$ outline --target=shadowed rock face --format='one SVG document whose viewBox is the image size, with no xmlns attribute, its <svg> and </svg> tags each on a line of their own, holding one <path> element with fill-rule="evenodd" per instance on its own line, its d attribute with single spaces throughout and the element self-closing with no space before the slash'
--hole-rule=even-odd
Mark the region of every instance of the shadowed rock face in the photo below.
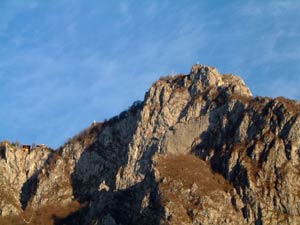
<svg viewBox="0 0 300 225">
<path fill-rule="evenodd" d="M 258 97 L 254 98 L 242 79 L 233 75 L 221 75 L 215 68 L 201 65 L 194 65 L 190 74 L 171 77 L 163 77 L 153 85 L 146 94 L 143 102 L 136 103 L 126 111 L 106 122 L 93 125 L 75 137 L 55 152 L 43 149 L 25 157 L 19 150 L 13 149 L 9 143 L 1 146 L 0 175 L 1 188 L 0 202 L 1 212 L 4 217 L 10 214 L 18 215 L 31 210 L 35 211 L 54 204 L 67 208 L 77 201 L 81 204 L 80 208 L 61 215 L 53 213 L 50 224 L 193 224 L 300 224 L 300 169 L 299 165 L 300 149 L 300 122 L 299 117 L 300 107 L 297 102 L 281 98 L 274 99 Z M 14 189 L 10 194 L 6 194 L 5 189 Z M 27 164 L 25 158 L 31 156 Z"/>
</svg>

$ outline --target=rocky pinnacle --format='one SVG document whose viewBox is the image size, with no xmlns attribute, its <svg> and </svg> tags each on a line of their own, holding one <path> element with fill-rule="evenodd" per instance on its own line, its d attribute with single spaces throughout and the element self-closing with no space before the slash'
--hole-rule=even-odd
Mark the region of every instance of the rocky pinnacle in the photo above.
<svg viewBox="0 0 300 225">
<path fill-rule="evenodd" d="M 253 97 L 249 89 L 240 77 L 230 74 L 220 74 L 216 68 L 197 64 L 193 66 L 189 74 L 162 77 L 152 85 L 142 102 L 135 102 L 129 109 L 102 123 L 94 123 L 55 151 L 46 147 L 36 148 L 29 153 L 21 150 L 18 146 L 8 142 L 1 142 L 0 151 L 0 225 L 2 220 L 7 224 L 14 224 L 10 218 L 14 217 L 14 221 L 22 221 L 30 219 L 32 224 L 64 224 L 98 225 L 168 224 L 300 224 L 300 107 L 298 102 L 280 97 L 274 99 L 266 97 Z"/>
</svg>

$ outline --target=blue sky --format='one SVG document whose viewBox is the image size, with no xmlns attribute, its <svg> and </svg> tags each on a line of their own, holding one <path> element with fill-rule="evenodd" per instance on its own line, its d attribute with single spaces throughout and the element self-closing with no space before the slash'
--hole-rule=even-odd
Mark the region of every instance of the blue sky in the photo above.
<svg viewBox="0 0 300 225">
<path fill-rule="evenodd" d="M 101 121 L 119 113 L 128 107 L 134 100 L 143 99 L 144 94 L 153 82 L 163 75 L 178 73 L 188 73 L 192 65 L 198 62 L 217 67 L 221 73 L 234 73 L 244 78 L 254 95 L 271 96 L 282 96 L 300 100 L 300 13 L 300 1 L 292 0 L 256 0 L 251 1 L 219 0 L 211 1 L 205 0 L 147 0 L 141 1 L 127 0 L 113 1 L 93 0 L 46 0 L 42 1 L 32 0 L 0 0 L 0 139 L 18 140 L 24 143 L 45 143 L 55 148 L 62 144 L 70 137 L 91 124 L 93 120 Z"/>
</svg>

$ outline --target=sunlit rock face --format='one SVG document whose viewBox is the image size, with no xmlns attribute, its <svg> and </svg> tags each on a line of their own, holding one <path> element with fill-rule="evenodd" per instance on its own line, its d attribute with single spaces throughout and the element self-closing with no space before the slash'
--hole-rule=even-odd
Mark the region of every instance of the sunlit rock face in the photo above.
<svg viewBox="0 0 300 225">
<path fill-rule="evenodd" d="M 300 149 L 300 122 L 299 117 L 300 107 L 297 102 L 282 98 L 272 98 L 253 97 L 249 89 L 241 78 L 232 74 L 226 75 L 220 74 L 216 68 L 197 64 L 192 67 L 190 74 L 162 77 L 152 85 L 142 102 L 136 102 L 127 110 L 115 117 L 102 123 L 95 123 L 55 151 L 46 148 L 36 149 L 28 154 L 4 142 L 1 148 L 0 173 L 1 190 L 0 205 L 3 220 L 8 221 L 8 215 L 16 215 L 15 219 L 24 220 L 30 215 L 33 222 L 46 218 L 50 224 L 117 224 L 243 224 L 300 224 L 300 169 L 299 165 Z M 55 205 L 59 210 L 53 210 L 41 219 L 41 212 Z"/>
<path fill-rule="evenodd" d="M 17 144 L 12 144 L 8 142 L 2 142 L 0 146 L 0 207 L 2 216 L 7 216 L 11 214 L 18 214 L 23 211 L 24 204 L 22 205 L 24 200 L 31 195 L 31 191 L 26 188 L 27 184 L 32 182 L 37 179 L 37 176 L 40 170 L 41 171 L 45 164 L 47 159 L 50 157 L 52 151 L 45 146 L 33 148 L 29 153 Z"/>
</svg>

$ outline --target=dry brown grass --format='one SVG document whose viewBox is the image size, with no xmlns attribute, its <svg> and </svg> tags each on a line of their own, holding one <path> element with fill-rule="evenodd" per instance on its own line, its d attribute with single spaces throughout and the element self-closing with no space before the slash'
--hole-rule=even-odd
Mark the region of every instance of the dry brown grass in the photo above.
<svg viewBox="0 0 300 225">
<path fill-rule="evenodd" d="M 227 81 L 230 80 L 228 81 L 233 80 L 231 79 L 235 76 L 232 74 L 223 74 L 222 77 L 223 80 Z"/>
<path fill-rule="evenodd" d="M 176 88 L 174 91 L 174 93 L 182 93 L 187 91 L 188 90 L 184 87 L 178 87 L 180 88 Z"/>
<path fill-rule="evenodd" d="M 212 192 L 218 190 L 222 190 L 227 192 L 231 190 L 232 186 L 220 175 L 215 173 L 210 169 L 210 165 L 206 162 L 193 155 L 180 155 L 178 156 L 174 155 L 162 156 L 158 161 L 158 168 L 162 176 L 172 178 L 169 180 L 178 180 L 182 181 L 185 188 L 189 188 L 195 183 L 201 189 L 202 193 L 207 193 Z"/>
<path fill-rule="evenodd" d="M 161 180 L 159 187 L 161 194 L 161 204 L 166 207 L 171 209 L 172 213 L 172 217 L 168 219 L 171 224 L 176 224 L 175 221 L 180 221 L 185 224 L 191 224 L 193 220 L 194 215 L 190 213 L 194 210 L 200 210 L 211 206 L 207 202 L 200 200 L 209 197 L 212 201 L 220 201 L 221 192 L 231 192 L 233 188 L 221 175 L 213 173 L 210 168 L 210 165 L 206 162 L 193 155 L 168 155 L 166 156 L 162 156 L 157 159 L 157 168 L 159 172 Z"/>
<path fill-rule="evenodd" d="M 287 99 L 283 97 L 276 97 L 278 98 L 274 99 L 280 103 L 282 103 L 285 108 L 290 112 L 296 114 L 300 113 L 300 105 L 297 101 L 289 99 Z"/>
<path fill-rule="evenodd" d="M 233 100 L 234 99 L 235 99 L 240 101 L 245 104 L 247 104 L 251 102 L 252 99 L 253 101 L 253 97 L 242 95 L 234 94 L 231 96 Z"/>
<path fill-rule="evenodd" d="M 265 97 L 257 97 L 253 98 L 249 103 L 248 106 L 248 110 L 250 110 L 252 112 L 259 113 L 263 111 L 267 104 L 269 104 L 272 100 L 271 98 Z"/>
<path fill-rule="evenodd" d="M 69 144 L 75 145 L 73 144 L 79 143 L 84 146 L 90 146 L 94 141 L 97 136 L 98 135 L 99 135 L 104 128 L 105 127 L 105 123 L 102 123 L 98 122 L 85 129 L 76 135 L 72 138 L 71 138 L 61 147 L 57 150 L 60 150 L 65 146 Z"/>
<path fill-rule="evenodd" d="M 184 74 L 173 74 L 175 75 L 170 75 L 162 76 L 158 79 L 161 81 L 165 81 L 174 80 L 182 78 L 186 77 L 185 76 Z"/>
<path fill-rule="evenodd" d="M 83 205 L 79 205 L 81 204 L 76 201 L 73 202 L 68 205 L 64 206 L 63 206 L 56 204 L 44 206 L 38 210 L 27 209 L 22 213 L 18 216 L 16 216 L 4 217 L 0 219 L 0 225 L 22 225 L 26 224 L 37 225 L 54 225 L 55 219 L 58 218 L 63 218 L 77 211 L 81 208 L 85 206 Z"/>
<path fill-rule="evenodd" d="M 214 89 L 211 87 L 209 87 L 206 89 L 194 96 L 195 101 L 198 101 L 202 99 L 209 94 L 210 94 L 210 92 Z M 213 94 L 215 94 L 214 92 Z"/>
<path fill-rule="evenodd" d="M 165 75 L 167 76 L 162 76 L 158 79 L 161 81 L 167 81 L 173 78 L 173 76 L 171 75 Z"/>
</svg>

